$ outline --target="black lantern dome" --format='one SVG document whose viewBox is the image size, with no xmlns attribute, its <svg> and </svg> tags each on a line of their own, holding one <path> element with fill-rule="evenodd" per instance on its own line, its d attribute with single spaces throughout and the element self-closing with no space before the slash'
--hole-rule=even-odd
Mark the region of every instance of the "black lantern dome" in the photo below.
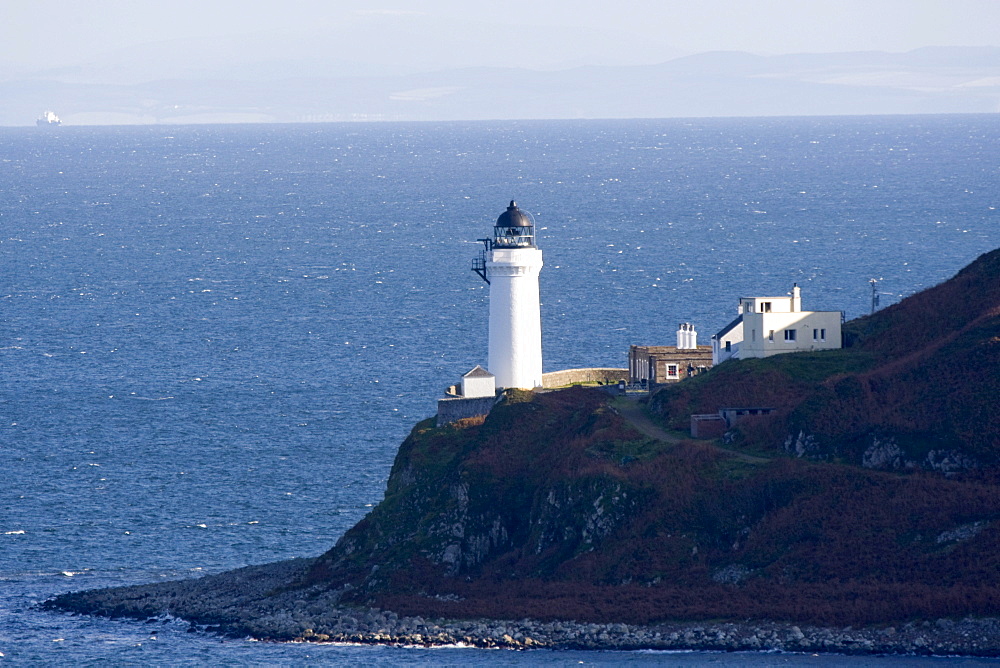
<svg viewBox="0 0 1000 668">
<path fill-rule="evenodd" d="M 535 248 L 534 229 L 534 221 L 530 214 L 518 208 L 513 199 L 506 210 L 498 217 L 494 230 L 493 248 L 519 248 L 524 247 Z"/>
</svg>

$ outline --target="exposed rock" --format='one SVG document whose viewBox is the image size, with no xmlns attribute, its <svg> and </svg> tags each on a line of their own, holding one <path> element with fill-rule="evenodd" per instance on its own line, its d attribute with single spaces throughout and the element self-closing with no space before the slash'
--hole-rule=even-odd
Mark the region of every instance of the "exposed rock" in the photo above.
<svg viewBox="0 0 1000 668">
<path fill-rule="evenodd" d="M 872 438 L 872 444 L 863 452 L 862 463 L 863 468 L 885 470 L 899 470 L 903 464 L 903 452 L 892 438 L 882 441 L 876 436 Z"/>
<path fill-rule="evenodd" d="M 232 636 L 281 641 L 336 642 L 422 646 L 464 644 L 481 648 L 538 649 L 673 650 L 834 652 L 850 654 L 900 654 L 996 656 L 1000 651 L 1000 618 L 937 619 L 934 623 L 907 624 L 902 627 L 836 628 L 769 622 L 628 625 L 619 623 L 599 624 L 564 621 L 542 622 L 529 619 L 452 621 L 399 616 L 389 611 L 338 606 L 339 592 L 321 589 L 283 591 L 282 586 L 305 572 L 312 560 L 301 559 L 236 570 L 198 579 L 65 594 L 41 605 L 55 611 L 147 620 L 185 619 L 195 629 Z M 982 528 L 971 525 L 942 534 L 944 540 L 957 540 Z"/>
<path fill-rule="evenodd" d="M 951 530 L 945 531 L 939 534 L 936 539 L 936 543 L 940 544 L 950 542 L 961 542 L 972 538 L 980 533 L 986 527 L 986 522 L 978 521 L 957 527 Z"/>
<path fill-rule="evenodd" d="M 974 469 L 979 467 L 979 463 L 972 457 L 958 450 L 951 449 L 949 450 L 930 450 L 923 464 L 925 468 L 942 473 L 952 473 Z"/>
<path fill-rule="evenodd" d="M 712 581 L 725 584 L 737 584 L 745 580 L 751 575 L 752 571 L 744 565 L 738 564 L 732 564 L 717 570 L 712 575 Z"/>
<path fill-rule="evenodd" d="M 813 455 L 819 452 L 818 445 L 814 436 L 805 434 L 802 430 L 795 436 L 789 434 L 786 438 L 783 445 L 784 451 L 801 458 Z"/>
</svg>

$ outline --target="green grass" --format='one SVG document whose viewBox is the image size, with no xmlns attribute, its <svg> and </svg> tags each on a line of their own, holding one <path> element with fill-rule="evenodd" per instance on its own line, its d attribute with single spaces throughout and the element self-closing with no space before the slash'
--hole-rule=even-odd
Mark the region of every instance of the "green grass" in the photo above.
<svg viewBox="0 0 1000 668">
<path fill-rule="evenodd" d="M 634 440 L 615 440 L 603 441 L 599 440 L 591 445 L 586 450 L 587 454 L 608 459 L 621 466 L 625 466 L 632 462 L 647 460 L 671 448 L 672 445 L 650 438 L 641 438 Z"/>
<path fill-rule="evenodd" d="M 734 457 L 720 459 L 715 466 L 714 470 L 706 475 L 717 480 L 731 480 L 733 481 L 746 479 L 756 475 L 763 464 L 750 462 Z"/>
<path fill-rule="evenodd" d="M 747 360 L 746 362 L 772 368 L 786 374 L 792 379 L 805 382 L 818 383 L 834 376 L 861 373 L 873 369 L 877 363 L 875 356 L 871 353 L 865 351 L 846 349 L 837 350 L 791 353 L 758 360 Z"/>
</svg>

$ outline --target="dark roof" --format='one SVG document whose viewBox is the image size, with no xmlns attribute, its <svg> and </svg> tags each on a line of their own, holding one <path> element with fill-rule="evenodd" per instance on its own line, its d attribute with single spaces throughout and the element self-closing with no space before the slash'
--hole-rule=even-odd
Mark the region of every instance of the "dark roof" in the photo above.
<svg viewBox="0 0 1000 668">
<path fill-rule="evenodd" d="M 505 212 L 502 213 L 498 218 L 495 226 L 504 228 L 517 227 L 534 227 L 534 222 L 530 214 L 518 208 L 515 201 L 511 200 L 510 204 Z"/>
<path fill-rule="evenodd" d="M 464 373 L 463 378 L 477 378 L 494 377 L 494 375 L 479 365 L 478 365 L 465 374 Z"/>
<path fill-rule="evenodd" d="M 738 317 L 728 324 L 721 330 L 715 334 L 713 338 L 720 338 L 728 333 L 743 321 L 743 316 L 741 313 Z"/>
</svg>

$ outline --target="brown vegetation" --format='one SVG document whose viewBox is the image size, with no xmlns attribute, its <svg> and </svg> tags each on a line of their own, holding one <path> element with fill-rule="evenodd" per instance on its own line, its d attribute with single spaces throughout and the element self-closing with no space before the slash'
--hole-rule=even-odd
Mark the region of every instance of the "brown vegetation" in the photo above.
<svg viewBox="0 0 1000 668">
<path fill-rule="evenodd" d="M 725 363 L 712 371 L 659 392 L 649 405 L 673 427 L 686 428 L 689 415 L 737 405 L 772 406 L 776 416 L 742 424 L 737 445 L 771 457 L 743 457 L 695 442 L 668 443 L 645 437 L 614 411 L 607 394 L 583 387 L 539 394 L 513 393 L 485 419 L 434 429 L 430 420 L 418 425 L 400 448 L 383 502 L 317 562 L 302 585 L 344 590 L 344 600 L 422 615 L 643 623 L 670 620 L 767 619 L 819 624 L 871 624 L 968 615 L 1000 615 L 1000 421 L 996 409 L 1000 378 L 1000 250 L 986 255 L 949 282 L 846 326 L 850 349 Z M 905 472 L 872 470 L 871 447 L 883 447 L 881 467 Z M 949 470 L 942 457 L 960 465 Z"/>
<path fill-rule="evenodd" d="M 791 439 L 810 437 L 807 456 L 861 464 L 872 445 L 889 443 L 900 452 L 888 465 L 897 468 L 918 467 L 956 470 L 1000 461 L 1000 413 L 995 408 L 1000 391 L 1000 253 L 1000 249 L 980 257 L 949 281 L 912 296 L 884 310 L 845 324 L 846 350 L 785 355 L 765 359 L 728 362 L 698 378 L 661 391 L 650 405 L 675 428 L 681 428 L 691 413 L 711 413 L 724 406 L 771 406 L 777 409 L 774 419 L 740 427 L 739 436 L 746 447 L 765 450 L 784 449 Z"/>
<path fill-rule="evenodd" d="M 347 598 L 408 614 L 643 623 L 667 620 L 770 619 L 822 624 L 870 624 L 918 618 L 1000 613 L 1000 500 L 994 480 L 982 472 L 975 479 L 959 480 L 932 474 L 895 474 L 781 457 L 755 464 L 691 442 L 672 446 L 643 439 L 609 408 L 605 394 L 580 388 L 538 395 L 529 401 L 499 407 L 479 426 L 437 429 L 419 426 L 400 450 L 385 502 L 318 561 L 309 583 L 353 584 Z M 453 544 L 462 557 L 443 558 Z"/>
</svg>

